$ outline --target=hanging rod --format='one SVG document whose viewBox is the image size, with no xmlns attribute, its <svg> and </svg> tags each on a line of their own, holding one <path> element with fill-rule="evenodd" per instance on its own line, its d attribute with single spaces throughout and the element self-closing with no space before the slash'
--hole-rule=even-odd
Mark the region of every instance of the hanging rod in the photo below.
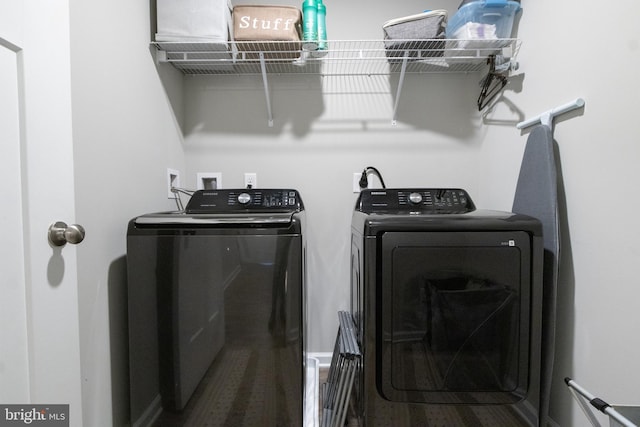
<svg viewBox="0 0 640 427">
<path fill-rule="evenodd" d="M 543 113 L 535 117 L 521 122 L 515 126 L 519 129 L 523 129 L 539 123 L 547 126 L 552 129 L 552 126 L 554 117 L 565 113 L 574 110 L 584 107 L 585 101 L 581 98 L 574 99 L 575 100 L 565 104 Z"/>
</svg>

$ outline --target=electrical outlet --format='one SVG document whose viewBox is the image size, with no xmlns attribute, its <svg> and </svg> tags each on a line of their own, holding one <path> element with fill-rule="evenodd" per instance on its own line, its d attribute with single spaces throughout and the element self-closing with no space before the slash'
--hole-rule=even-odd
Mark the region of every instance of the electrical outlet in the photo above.
<svg viewBox="0 0 640 427">
<path fill-rule="evenodd" d="M 361 190 L 359 183 L 362 173 L 360 172 L 354 172 L 353 175 L 353 193 L 359 193 Z"/>
<path fill-rule="evenodd" d="M 244 173 L 244 187 L 247 188 L 257 188 L 257 173 Z"/>
<path fill-rule="evenodd" d="M 167 183 L 168 199 L 176 199 L 176 194 L 172 190 L 173 187 L 180 188 L 180 174 L 178 170 L 167 168 Z"/>
<path fill-rule="evenodd" d="M 198 190 L 205 190 L 222 189 L 222 177 L 220 172 L 197 172 L 197 184 L 196 186 Z"/>
</svg>

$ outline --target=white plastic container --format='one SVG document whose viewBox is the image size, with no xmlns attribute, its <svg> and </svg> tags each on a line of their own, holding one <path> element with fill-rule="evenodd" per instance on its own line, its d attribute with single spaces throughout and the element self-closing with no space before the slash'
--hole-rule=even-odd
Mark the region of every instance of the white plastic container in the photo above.
<svg viewBox="0 0 640 427">
<path fill-rule="evenodd" d="M 455 38 L 460 39 L 491 39 L 510 38 L 516 13 L 521 10 L 519 1 L 505 0 L 476 0 L 463 3 L 458 10 L 449 20 L 446 32 L 447 38 L 451 39 Z"/>
</svg>

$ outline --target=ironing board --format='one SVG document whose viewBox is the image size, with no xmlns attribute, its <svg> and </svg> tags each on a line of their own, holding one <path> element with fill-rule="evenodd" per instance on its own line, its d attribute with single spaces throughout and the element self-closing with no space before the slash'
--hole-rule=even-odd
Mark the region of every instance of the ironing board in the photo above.
<svg viewBox="0 0 640 427">
<path fill-rule="evenodd" d="M 540 411 L 540 426 L 547 425 L 553 366 L 556 316 L 556 302 L 560 247 L 560 236 L 558 212 L 558 174 L 555 145 L 551 128 L 541 123 L 534 128 L 528 137 L 516 188 L 512 211 L 539 219 L 543 226 L 544 258 L 543 285 L 543 315 Z"/>
</svg>

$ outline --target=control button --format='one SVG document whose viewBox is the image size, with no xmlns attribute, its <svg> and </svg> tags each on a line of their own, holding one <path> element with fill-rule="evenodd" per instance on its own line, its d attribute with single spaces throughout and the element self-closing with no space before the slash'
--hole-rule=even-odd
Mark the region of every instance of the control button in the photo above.
<svg viewBox="0 0 640 427">
<path fill-rule="evenodd" d="M 421 194 L 416 192 L 413 192 L 409 195 L 409 199 L 412 204 L 418 204 L 422 202 L 423 198 Z"/>
<path fill-rule="evenodd" d="M 244 205 L 249 203 L 251 200 L 251 196 L 247 193 L 244 192 L 238 195 L 238 201 L 239 203 Z"/>
</svg>

